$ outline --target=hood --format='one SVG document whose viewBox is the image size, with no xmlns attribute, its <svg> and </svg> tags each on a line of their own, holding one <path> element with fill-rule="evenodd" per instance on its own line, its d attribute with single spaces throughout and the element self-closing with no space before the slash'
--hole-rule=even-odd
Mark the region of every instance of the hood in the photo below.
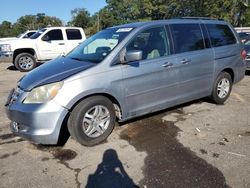
<svg viewBox="0 0 250 188">
<path fill-rule="evenodd" d="M 0 44 L 10 44 L 11 46 L 11 50 L 14 51 L 15 49 L 22 48 L 34 48 L 35 43 L 36 42 L 32 40 L 27 38 L 28 39 L 23 39 L 15 38 L 17 39 L 8 40 L 0 41 Z"/>
<path fill-rule="evenodd" d="M 61 81 L 73 75 L 82 71 L 90 68 L 96 65 L 96 63 L 85 62 L 71 59 L 66 57 L 60 57 L 45 63 L 39 67 L 33 70 L 26 75 L 20 80 L 19 87 L 25 91 L 29 91 L 36 87 L 47 84 Z"/>
<path fill-rule="evenodd" d="M 14 37 L 10 37 L 8 38 L 0 38 L 0 42 L 11 40 L 14 40 L 18 38 Z"/>
</svg>

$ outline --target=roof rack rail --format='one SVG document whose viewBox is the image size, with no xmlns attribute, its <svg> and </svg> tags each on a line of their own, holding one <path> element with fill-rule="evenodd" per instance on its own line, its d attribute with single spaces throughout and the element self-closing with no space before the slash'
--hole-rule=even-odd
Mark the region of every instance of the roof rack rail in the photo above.
<svg viewBox="0 0 250 188">
<path fill-rule="evenodd" d="M 177 19 L 188 19 L 201 20 L 215 20 L 224 21 L 224 19 L 220 19 L 208 17 L 177 17 Z"/>
</svg>

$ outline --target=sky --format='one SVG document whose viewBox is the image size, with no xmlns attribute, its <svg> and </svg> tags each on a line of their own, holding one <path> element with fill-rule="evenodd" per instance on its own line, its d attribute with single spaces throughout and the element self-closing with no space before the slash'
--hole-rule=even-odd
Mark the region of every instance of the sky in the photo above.
<svg viewBox="0 0 250 188">
<path fill-rule="evenodd" d="M 38 13 L 44 13 L 49 16 L 54 16 L 59 18 L 66 23 L 71 20 L 71 10 L 75 9 L 76 8 L 83 8 L 87 9 L 90 13 L 91 15 L 98 11 L 106 5 L 106 4 L 105 0 L 21 0 L 5 0 L 0 3 L 0 23 L 5 20 L 13 23 L 17 21 L 18 18 L 25 15 L 35 15 Z"/>
</svg>

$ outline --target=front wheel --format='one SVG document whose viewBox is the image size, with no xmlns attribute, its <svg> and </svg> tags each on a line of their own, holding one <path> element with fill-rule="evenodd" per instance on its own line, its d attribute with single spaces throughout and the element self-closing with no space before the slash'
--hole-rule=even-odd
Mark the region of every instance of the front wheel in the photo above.
<svg viewBox="0 0 250 188">
<path fill-rule="evenodd" d="M 81 144 L 87 146 L 92 146 L 104 141 L 111 133 L 115 125 L 115 111 L 114 107 L 112 103 L 108 98 L 101 96 L 93 96 L 82 101 L 74 108 L 69 118 L 68 125 L 68 129 L 72 137 L 76 140 Z"/>
<path fill-rule="evenodd" d="M 215 103 L 219 104 L 223 104 L 228 98 L 231 92 L 232 88 L 232 79 L 230 74 L 226 72 L 221 72 L 223 73 L 220 73 L 216 80 L 216 81 L 213 87 L 213 91 L 211 97 L 211 98 Z"/>
<path fill-rule="evenodd" d="M 35 68 L 36 66 L 36 61 L 32 54 L 26 53 L 21 53 L 19 54 L 15 57 L 14 64 L 16 68 L 22 72 L 27 72 Z"/>
</svg>

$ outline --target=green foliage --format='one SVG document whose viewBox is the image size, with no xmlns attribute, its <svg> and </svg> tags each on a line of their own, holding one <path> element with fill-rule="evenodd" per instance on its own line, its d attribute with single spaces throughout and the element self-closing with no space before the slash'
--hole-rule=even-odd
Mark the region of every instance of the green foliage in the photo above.
<svg viewBox="0 0 250 188">
<path fill-rule="evenodd" d="M 82 27 L 85 31 L 87 35 L 91 35 L 102 29 L 116 25 L 139 21 L 143 21 L 165 19 L 187 16 L 210 17 L 224 19 L 235 26 L 250 26 L 250 5 L 246 4 L 247 0 L 118 0 L 106 0 L 107 5 L 98 12 L 91 16 L 87 10 L 83 8 L 77 8 L 71 11 L 72 20 L 66 25 Z M 38 14 L 36 15 L 27 15 L 19 18 L 16 23 L 12 24 L 9 22 L 5 21 L 0 24 L 0 37 L 15 36 L 28 29 L 36 29 L 50 25 L 53 26 L 62 26 L 62 21 L 55 17 L 46 16 L 45 14 Z"/>
<path fill-rule="evenodd" d="M 221 18 L 227 20 L 235 26 L 248 26 L 245 24 L 249 24 L 250 20 L 250 7 L 246 4 L 247 0 L 119 0 L 121 1 L 113 0 L 106 0 L 107 6 L 98 13 L 106 12 L 104 19 L 102 16 L 100 22 L 103 29 L 107 26 L 120 24 L 132 22 L 136 21 L 155 20 L 189 16 L 206 17 Z"/>
<path fill-rule="evenodd" d="M 12 30 L 12 26 L 10 22 L 6 21 L 3 21 L 1 25 L 0 26 L 0 36 L 5 37 L 7 37 L 12 36 L 10 34 Z"/>
<path fill-rule="evenodd" d="M 69 23 L 68 21 L 68 25 L 79 27 L 83 27 L 81 28 L 85 29 L 90 26 L 91 20 L 90 13 L 85 9 L 77 8 L 71 11 L 72 19 Z"/>
<path fill-rule="evenodd" d="M 62 26 L 63 24 L 61 20 L 58 18 L 44 15 L 46 14 L 41 14 L 33 15 L 29 15 L 23 16 L 18 19 L 16 23 L 13 24 L 7 21 L 3 21 L 0 25 L 0 37 L 6 37 L 17 36 L 27 30 L 36 30 L 44 27 L 51 26 Z"/>
</svg>

